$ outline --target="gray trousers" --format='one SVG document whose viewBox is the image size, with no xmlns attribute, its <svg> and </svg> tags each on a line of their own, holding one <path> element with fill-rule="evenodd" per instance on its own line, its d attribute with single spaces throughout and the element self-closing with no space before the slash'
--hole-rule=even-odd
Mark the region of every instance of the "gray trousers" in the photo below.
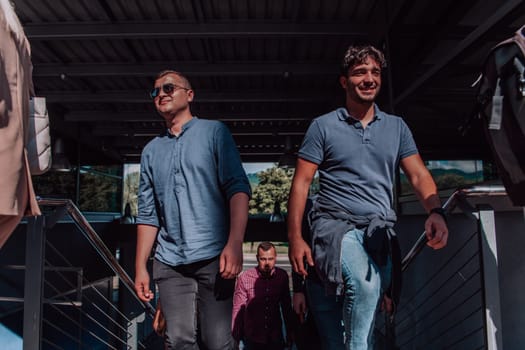
<svg viewBox="0 0 525 350">
<path fill-rule="evenodd" d="M 166 320 L 166 330 L 165 341 L 167 349 L 188 350 L 231 350 L 235 346 L 231 333 L 232 300 L 234 289 L 235 280 L 226 280 L 221 278 L 219 274 L 219 257 L 186 265 L 172 267 L 155 259 L 153 266 L 153 278 L 159 289 L 159 296 L 161 300 L 163 313 Z"/>
</svg>

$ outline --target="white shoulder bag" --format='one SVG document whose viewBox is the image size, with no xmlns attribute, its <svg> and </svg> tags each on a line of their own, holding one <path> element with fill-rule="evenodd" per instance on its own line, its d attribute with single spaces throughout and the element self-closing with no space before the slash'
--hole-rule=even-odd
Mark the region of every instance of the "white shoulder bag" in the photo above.
<svg viewBox="0 0 525 350">
<path fill-rule="evenodd" d="M 42 175 L 50 169 L 52 164 L 51 151 L 51 144 L 48 112 L 46 106 L 46 99 L 43 97 L 32 97 L 30 100 L 30 104 L 28 126 L 28 139 L 26 147 L 31 175 Z"/>
</svg>

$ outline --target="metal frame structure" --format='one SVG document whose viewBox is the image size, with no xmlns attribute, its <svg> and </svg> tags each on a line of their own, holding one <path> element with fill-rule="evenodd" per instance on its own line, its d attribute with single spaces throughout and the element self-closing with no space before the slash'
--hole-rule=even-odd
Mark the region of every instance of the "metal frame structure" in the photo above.
<svg viewBox="0 0 525 350">
<path fill-rule="evenodd" d="M 44 302 L 43 291 L 45 244 L 46 229 L 50 227 L 61 217 L 66 214 L 70 215 L 79 229 L 128 290 L 135 296 L 132 280 L 120 265 L 85 218 L 70 200 L 40 199 L 40 205 L 57 207 L 53 215 L 36 217 L 32 218 L 28 221 L 26 252 L 25 298 L 24 303 L 24 350 L 36 350 L 41 348 L 42 340 L 42 306 Z M 499 285 L 498 274 L 498 261 L 496 243 L 496 230 L 494 216 L 494 212 L 490 207 L 483 205 L 473 208 L 466 202 L 466 198 L 476 196 L 502 196 L 506 194 L 502 187 L 488 187 L 484 186 L 459 189 L 447 200 L 443 207 L 447 212 L 451 212 L 457 206 L 478 222 L 478 232 L 480 264 L 484 310 L 483 316 L 485 324 L 484 328 L 486 348 L 490 350 L 502 349 L 501 331 L 502 327 L 500 310 L 499 289 L 493 287 Z M 427 239 L 424 232 L 403 260 L 403 271 L 414 261 L 414 259 L 422 250 Z M 129 322 L 128 331 L 136 331 L 137 323 L 143 321 L 144 313 Z M 148 303 L 144 303 L 136 298 L 150 316 L 154 315 L 154 308 Z M 136 335 L 132 335 L 127 341 L 128 347 L 132 349 L 136 348 Z M 395 337 L 395 332 L 386 330 L 389 337 Z M 391 338 L 389 344 L 394 344 L 396 340 Z"/>
</svg>

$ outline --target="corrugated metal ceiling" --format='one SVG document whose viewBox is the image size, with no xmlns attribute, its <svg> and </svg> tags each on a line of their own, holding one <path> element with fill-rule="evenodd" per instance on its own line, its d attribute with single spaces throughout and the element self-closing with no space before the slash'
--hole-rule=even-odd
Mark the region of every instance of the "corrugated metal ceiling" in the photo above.
<svg viewBox="0 0 525 350">
<path fill-rule="evenodd" d="M 343 97 L 337 82 L 339 60 L 351 42 L 371 42 L 387 50 L 390 64 L 385 74 L 380 104 L 383 108 L 401 114 L 412 128 L 423 155 L 427 159 L 488 158 L 481 131 L 475 127 L 464 137 L 457 130 L 473 106 L 475 90 L 470 87 L 489 48 L 498 41 L 511 35 L 525 20 L 525 1 L 507 0 L 490 1 L 320 0 L 174 0 L 14 0 L 16 9 L 32 45 L 35 87 L 38 95 L 48 97 L 53 136 L 65 138 L 72 159 L 79 153 L 81 164 L 136 162 L 145 143 L 162 129 L 161 119 L 155 113 L 148 95 L 154 76 L 163 69 L 174 68 L 189 76 L 196 93 L 193 112 L 200 117 L 223 120 L 231 129 L 244 161 L 276 161 L 284 151 L 286 137 L 292 137 L 293 148 L 297 148 L 311 119 L 340 105 Z"/>
</svg>

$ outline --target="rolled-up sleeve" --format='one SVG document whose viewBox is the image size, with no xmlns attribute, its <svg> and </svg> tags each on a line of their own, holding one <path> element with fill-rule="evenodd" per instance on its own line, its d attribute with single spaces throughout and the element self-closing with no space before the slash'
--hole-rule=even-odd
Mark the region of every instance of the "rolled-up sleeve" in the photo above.
<svg viewBox="0 0 525 350">
<path fill-rule="evenodd" d="M 215 134 L 216 140 L 215 144 L 218 148 L 216 153 L 218 158 L 217 160 L 220 185 L 228 200 L 236 193 L 241 192 L 245 193 L 251 198 L 251 190 L 249 182 L 242 165 L 239 153 L 231 134 L 225 125 L 220 123 Z"/>
<path fill-rule="evenodd" d="M 136 222 L 138 224 L 144 224 L 159 227 L 159 218 L 155 201 L 153 184 L 151 175 L 151 168 L 149 165 L 149 157 L 147 152 L 144 152 L 142 156 L 141 163 L 140 178 L 138 200 L 138 214 Z"/>
</svg>

